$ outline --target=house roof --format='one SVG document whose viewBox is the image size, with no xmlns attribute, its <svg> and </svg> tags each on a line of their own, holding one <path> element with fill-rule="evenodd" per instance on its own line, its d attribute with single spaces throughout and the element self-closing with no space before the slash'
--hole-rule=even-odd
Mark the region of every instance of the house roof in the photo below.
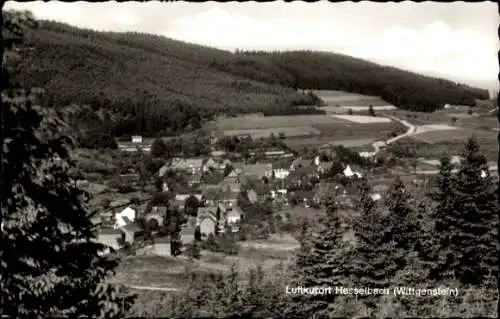
<svg viewBox="0 0 500 319">
<path fill-rule="evenodd" d="M 291 165 L 291 161 L 283 160 L 279 160 L 281 161 L 276 161 L 272 163 L 272 168 L 275 169 L 289 169 Z"/>
<path fill-rule="evenodd" d="M 325 170 L 326 170 L 326 171 L 331 169 L 333 165 L 333 162 L 322 162 L 318 165 L 321 167 Z"/>
<path fill-rule="evenodd" d="M 98 235 L 121 235 L 122 233 L 119 229 L 107 228 L 100 228 L 98 231 Z"/>
<path fill-rule="evenodd" d="M 224 190 L 221 194 L 221 199 L 226 199 L 224 200 L 233 199 L 237 199 L 239 194 L 238 192 L 235 192 L 231 190 Z"/>
<path fill-rule="evenodd" d="M 258 176 L 260 177 L 265 176 L 268 171 L 272 170 L 273 167 L 272 164 L 249 164 L 251 165 L 246 165 L 243 170 L 244 175 L 251 175 Z"/>
<path fill-rule="evenodd" d="M 186 159 L 182 158 L 178 158 L 174 160 L 173 159 L 171 167 L 174 168 L 182 169 L 195 168 L 200 168 L 203 164 L 203 159 L 199 158 L 190 158 Z"/>
<path fill-rule="evenodd" d="M 121 229 L 123 229 L 127 231 L 132 232 L 134 233 L 143 231 L 137 224 L 133 223 L 132 224 L 128 224 L 124 226 L 121 227 Z"/>
<path fill-rule="evenodd" d="M 201 224 L 203 221 L 207 220 L 211 220 L 215 223 L 217 223 L 217 219 L 214 215 L 210 214 L 204 214 L 206 215 L 198 216 L 197 220 L 198 218 L 197 222 Z"/>
</svg>

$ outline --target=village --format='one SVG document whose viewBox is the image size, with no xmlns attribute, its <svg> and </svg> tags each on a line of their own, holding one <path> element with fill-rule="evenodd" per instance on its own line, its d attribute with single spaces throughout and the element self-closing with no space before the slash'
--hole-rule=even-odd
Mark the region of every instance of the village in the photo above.
<svg viewBox="0 0 500 319">
<path fill-rule="evenodd" d="M 162 166 L 157 173 L 156 181 L 162 181 L 158 191 L 171 196 L 168 203 L 148 205 L 143 202 L 131 201 L 117 206 L 103 214 L 99 214 L 96 220 L 101 226 L 96 240 L 110 248 L 106 252 L 125 250 L 124 247 L 136 247 L 129 253 L 135 253 L 151 243 L 151 235 L 145 235 L 152 232 L 153 236 L 160 236 L 159 228 L 166 223 L 170 210 L 182 211 L 187 218 L 180 225 L 179 239 L 182 247 L 187 247 L 196 240 L 203 240 L 226 233 L 240 233 L 243 225 L 250 219 L 248 206 L 261 204 L 268 205 L 275 214 L 293 207 L 314 211 L 320 209 L 324 203 L 326 193 L 334 192 L 346 207 L 352 204 L 347 180 L 357 180 L 363 177 L 362 166 L 354 164 L 343 165 L 340 169 L 336 164 L 334 152 L 323 153 L 312 158 L 305 158 L 287 151 L 274 148 L 264 152 L 265 158 L 259 162 L 231 161 L 226 151 L 214 149 L 206 158 L 186 158 L 174 157 Z M 122 152 L 150 152 L 151 145 L 143 142 L 142 137 L 134 136 L 131 143 L 123 143 L 120 148 Z M 387 189 L 387 185 L 374 186 L 373 200 L 381 200 L 381 193 Z M 185 179 L 188 187 L 176 187 L 174 181 L 181 174 Z M 359 158 L 369 159 L 372 153 L 360 152 Z M 338 176 L 343 177 L 334 181 L 332 171 L 333 165 Z M 173 254 L 167 250 L 164 254 Z M 283 214 L 283 221 L 288 218 Z"/>
</svg>

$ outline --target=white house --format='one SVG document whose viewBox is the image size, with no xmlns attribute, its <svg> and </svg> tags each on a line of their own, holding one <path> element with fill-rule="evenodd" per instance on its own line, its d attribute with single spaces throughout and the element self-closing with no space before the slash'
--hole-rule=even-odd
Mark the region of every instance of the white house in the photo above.
<svg viewBox="0 0 500 319">
<path fill-rule="evenodd" d="M 142 141 L 142 136 L 132 136 L 132 143 L 142 143 L 143 139 Z"/>
<path fill-rule="evenodd" d="M 381 199 L 383 197 L 378 193 L 373 194 L 371 195 L 371 199 L 374 201 L 377 201 Z"/>
<path fill-rule="evenodd" d="M 122 227 L 128 224 L 130 220 L 132 222 L 135 220 L 136 216 L 136 212 L 133 208 L 128 207 L 115 215 L 115 223 L 114 228 L 117 229 Z"/>
<path fill-rule="evenodd" d="M 349 165 L 344 169 L 343 174 L 347 177 L 351 177 L 355 175 L 359 178 L 361 178 L 362 177 L 361 173 L 357 172 L 353 172 L 350 167 Z"/>
</svg>

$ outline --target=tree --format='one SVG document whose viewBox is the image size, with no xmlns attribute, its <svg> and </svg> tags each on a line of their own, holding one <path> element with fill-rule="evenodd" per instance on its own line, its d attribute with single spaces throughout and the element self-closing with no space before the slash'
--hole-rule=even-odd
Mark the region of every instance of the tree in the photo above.
<svg viewBox="0 0 500 319">
<path fill-rule="evenodd" d="M 414 209 L 411 202 L 413 200 L 399 176 L 392 185 L 387 194 L 386 205 L 389 211 L 386 221 L 391 228 L 388 239 L 395 241 L 396 247 L 406 251 L 413 250 L 417 237 L 416 218 Z"/>
<path fill-rule="evenodd" d="M 353 115 L 353 110 L 354 109 L 350 108 L 348 110 L 348 115 Z"/>
<path fill-rule="evenodd" d="M 153 142 L 153 143 L 151 147 L 151 155 L 154 157 L 162 157 L 168 154 L 168 149 L 166 143 L 160 138 L 156 138 Z"/>
<path fill-rule="evenodd" d="M 189 215 L 193 216 L 197 216 L 198 208 L 200 205 L 200 203 L 196 196 L 190 195 L 185 201 L 185 212 Z"/>
<path fill-rule="evenodd" d="M 361 286 L 377 288 L 386 288 L 393 283 L 393 279 L 401 267 L 400 265 L 404 255 L 402 255 L 397 251 L 395 242 L 387 236 L 391 231 L 391 227 L 384 219 L 370 195 L 370 189 L 366 183 L 363 183 L 361 189 L 360 201 L 358 206 L 361 210 L 361 214 L 354 222 L 353 228 L 357 242 L 355 251 L 351 255 L 347 265 L 349 272 L 349 278 L 354 286 Z M 375 308 L 377 298 L 373 296 L 364 296 L 368 307 Z"/>
<path fill-rule="evenodd" d="M 328 200 L 326 214 L 321 217 L 317 225 L 309 231 L 305 225 L 302 230 L 301 245 L 295 264 L 294 268 L 296 272 L 295 277 L 298 286 L 309 287 L 325 287 L 342 286 L 347 284 L 346 256 L 351 247 L 343 241 L 344 229 L 337 213 L 337 204 L 331 199 Z M 326 315 L 329 311 L 329 307 L 336 299 L 335 294 L 328 294 L 324 295 L 315 295 L 307 296 L 301 295 L 296 298 L 296 304 L 289 311 L 296 316 L 300 314 L 301 317 L 322 316 Z"/>
<path fill-rule="evenodd" d="M 4 44 L 8 49 L 8 43 L 2 43 L 2 88 L 11 92 L 2 97 L 3 133 L 3 148 L 2 165 L 9 168 L 1 173 L 2 187 L 0 200 L 2 215 L 2 248 L 0 253 L 2 280 L 1 294 L 2 304 L 1 315 L 11 317 L 43 317 L 52 316 L 114 318 L 123 317 L 133 302 L 134 296 L 126 296 L 118 286 L 109 285 L 104 282 L 118 264 L 117 259 L 99 255 L 104 246 L 94 241 L 96 228 L 87 209 L 88 194 L 78 189 L 68 175 L 69 170 L 74 164 L 69 157 L 69 148 L 73 146 L 73 141 L 59 133 L 65 124 L 54 110 L 39 107 L 35 104 L 36 98 L 8 79 L 4 62 Z M 22 38 L 22 30 L 35 21 L 29 12 L 3 12 L 5 30 Z M 15 60 L 9 60 L 9 67 L 15 68 Z"/>
<path fill-rule="evenodd" d="M 187 219 L 183 213 L 178 209 L 169 205 L 167 211 L 167 215 L 164 221 L 164 228 L 170 238 L 170 251 L 172 256 L 178 256 L 181 252 L 181 248 L 182 244 L 180 236 L 181 228 L 182 224 L 186 223 Z"/>
<path fill-rule="evenodd" d="M 488 172 L 487 160 L 481 153 L 480 147 L 475 138 L 470 138 L 467 142 L 463 154 L 463 160 L 460 165 L 459 170 L 455 178 L 453 197 L 443 202 L 447 204 L 445 212 L 449 211 L 447 216 L 439 216 L 436 232 L 440 230 L 447 235 L 439 237 L 438 254 L 438 269 L 434 269 L 433 278 L 438 279 L 453 277 L 459 279 L 462 283 L 477 286 L 484 286 L 493 284 L 487 279 L 492 275 L 497 276 L 498 254 L 498 243 L 496 239 L 498 228 L 498 213 L 499 207 L 494 183 Z"/>
<path fill-rule="evenodd" d="M 368 113 L 369 115 L 374 117 L 375 116 L 376 116 L 373 106 L 374 105 L 369 105 Z"/>
</svg>

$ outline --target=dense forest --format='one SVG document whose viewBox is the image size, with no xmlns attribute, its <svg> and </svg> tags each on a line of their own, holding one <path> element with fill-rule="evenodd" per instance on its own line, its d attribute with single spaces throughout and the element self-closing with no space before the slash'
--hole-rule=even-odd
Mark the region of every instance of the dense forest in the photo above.
<svg viewBox="0 0 500 319">
<path fill-rule="evenodd" d="M 267 115 L 280 114 L 314 113 L 313 105 L 321 105 L 321 100 L 311 93 L 298 93 L 296 88 L 344 90 L 364 94 L 381 96 L 386 101 L 402 108 L 419 111 L 433 111 L 447 103 L 474 105 L 476 98 L 483 99 L 488 97 L 487 91 L 413 73 L 338 54 L 307 51 L 281 52 L 230 52 L 173 40 L 160 36 L 136 33 L 97 32 L 50 21 L 39 21 L 39 28 L 27 33 L 25 39 L 29 49 L 21 50 L 24 73 L 20 81 L 29 87 L 43 87 L 45 91 L 43 104 L 60 108 L 76 104 L 78 117 L 73 117 L 84 132 L 103 133 L 113 136 L 138 133 L 148 136 L 167 135 L 199 128 L 204 121 L 220 114 L 233 114 L 249 112 L 262 112 Z M 83 127 L 80 123 L 92 123 Z"/>
</svg>

